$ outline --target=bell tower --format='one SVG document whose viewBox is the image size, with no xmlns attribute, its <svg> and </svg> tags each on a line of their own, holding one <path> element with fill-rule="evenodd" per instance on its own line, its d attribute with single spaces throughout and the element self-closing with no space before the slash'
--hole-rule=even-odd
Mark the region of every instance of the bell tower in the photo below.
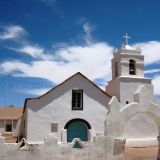
<svg viewBox="0 0 160 160">
<path fill-rule="evenodd" d="M 152 88 L 151 81 L 151 79 L 145 78 L 144 75 L 144 57 L 145 56 L 141 55 L 141 50 L 138 48 L 134 48 L 129 45 L 128 44 L 128 39 L 130 38 L 127 33 L 126 34 L 126 35 L 122 37 L 125 38 L 125 44 L 123 44 L 118 50 L 117 48 L 113 54 L 113 59 L 111 60 L 112 72 L 112 80 L 108 82 L 108 86 L 106 87 L 106 91 L 110 93 L 112 96 L 116 96 L 122 104 L 127 104 L 135 101 L 134 97 L 135 93 L 141 85 L 142 86 L 147 86 Z"/>
<path fill-rule="evenodd" d="M 127 32 L 125 36 L 122 36 L 126 39 L 126 43 L 125 45 L 123 44 L 120 49 L 115 50 L 114 55 L 113 53 L 112 66 L 112 79 L 113 79 L 120 76 L 137 77 L 144 77 L 144 57 L 145 56 L 141 55 L 141 50 L 138 48 L 132 48 L 132 47 L 128 45 L 128 38 L 132 38 L 127 35 Z"/>
</svg>

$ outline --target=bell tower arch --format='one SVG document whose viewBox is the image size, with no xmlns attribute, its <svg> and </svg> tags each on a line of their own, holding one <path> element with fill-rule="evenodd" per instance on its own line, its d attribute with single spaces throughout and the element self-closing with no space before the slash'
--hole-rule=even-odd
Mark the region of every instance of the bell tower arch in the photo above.
<svg viewBox="0 0 160 160">
<path fill-rule="evenodd" d="M 129 74 L 132 75 L 136 75 L 136 61 L 132 59 L 130 60 L 129 61 Z"/>
</svg>

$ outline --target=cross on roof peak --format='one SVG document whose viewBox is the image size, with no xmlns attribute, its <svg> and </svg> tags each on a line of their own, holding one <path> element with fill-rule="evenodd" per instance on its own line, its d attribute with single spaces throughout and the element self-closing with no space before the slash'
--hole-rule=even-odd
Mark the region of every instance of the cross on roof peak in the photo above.
<svg viewBox="0 0 160 160">
<path fill-rule="evenodd" d="M 128 45 L 128 39 L 132 37 L 129 37 L 127 31 L 125 36 L 122 37 L 125 38 L 125 44 Z"/>
</svg>

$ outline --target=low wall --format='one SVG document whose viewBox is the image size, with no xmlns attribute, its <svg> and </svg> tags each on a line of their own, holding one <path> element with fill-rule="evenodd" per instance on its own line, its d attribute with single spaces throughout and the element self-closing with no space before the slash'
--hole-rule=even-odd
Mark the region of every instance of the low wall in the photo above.
<svg viewBox="0 0 160 160">
<path fill-rule="evenodd" d="M 104 137 L 94 137 L 94 141 L 92 142 L 82 142 L 78 139 L 74 139 L 71 143 L 57 143 L 56 139 L 53 135 L 49 135 L 44 139 L 44 143 L 42 144 L 27 144 L 27 142 L 23 142 L 16 144 L 4 144 L 2 138 L 0 138 L 0 160 L 10 160 L 11 158 L 15 160 L 76 160 L 123 160 L 124 158 L 124 141 L 122 140 L 116 140 L 113 144 L 110 138 Z"/>
</svg>

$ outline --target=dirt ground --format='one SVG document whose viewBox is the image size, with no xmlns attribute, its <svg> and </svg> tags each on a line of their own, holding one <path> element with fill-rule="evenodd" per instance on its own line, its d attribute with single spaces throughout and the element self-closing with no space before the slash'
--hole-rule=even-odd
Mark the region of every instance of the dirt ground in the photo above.
<svg viewBox="0 0 160 160">
<path fill-rule="evenodd" d="M 160 160 L 160 148 L 156 147 L 139 148 L 130 148 L 126 147 L 125 150 L 125 160 Z"/>
</svg>

